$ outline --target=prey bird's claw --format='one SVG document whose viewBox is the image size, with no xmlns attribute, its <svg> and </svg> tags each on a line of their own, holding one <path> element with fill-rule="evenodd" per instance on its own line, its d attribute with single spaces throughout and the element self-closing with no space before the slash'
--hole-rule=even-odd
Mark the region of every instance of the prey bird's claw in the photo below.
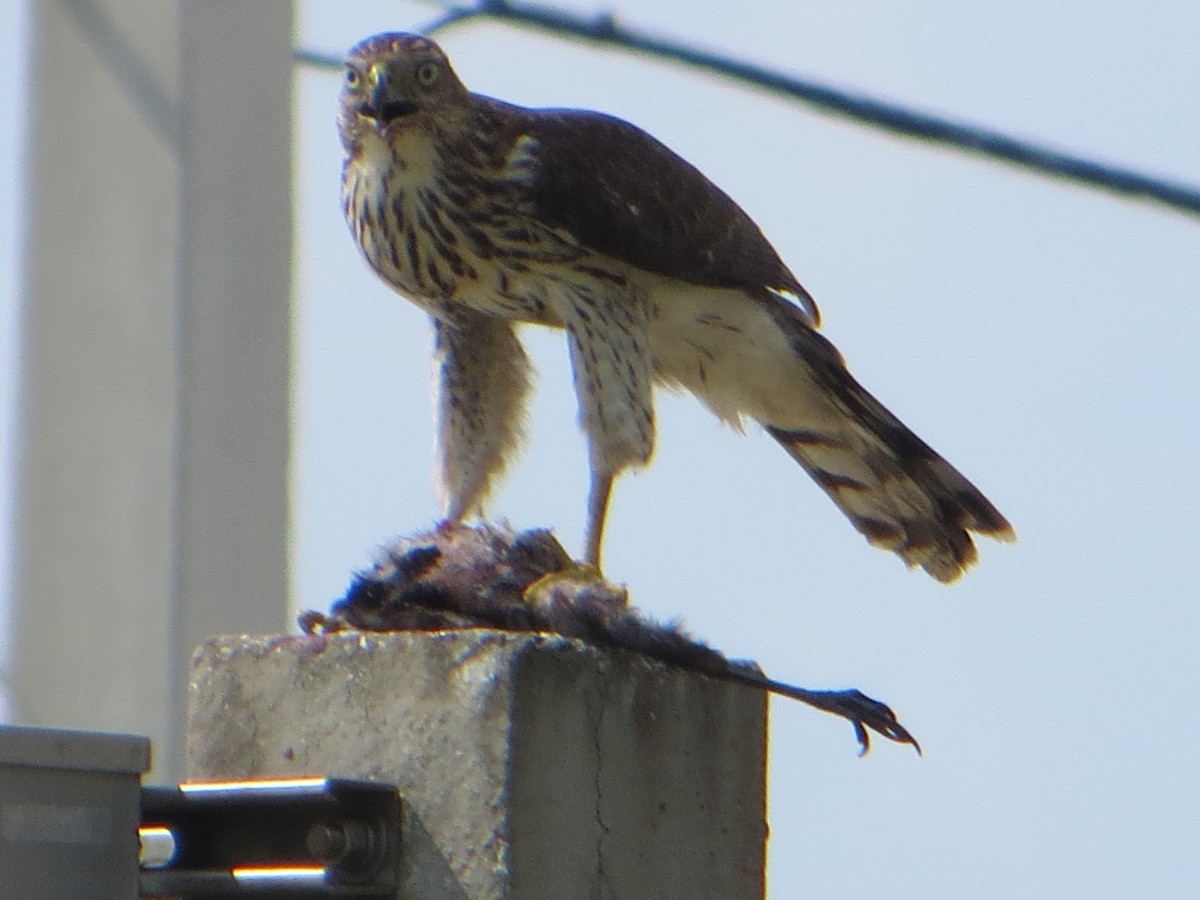
<svg viewBox="0 0 1200 900">
<path fill-rule="evenodd" d="M 875 700 L 854 689 L 843 691 L 831 692 L 831 704 L 827 710 L 848 719 L 853 726 L 860 746 L 859 756 L 864 756 L 871 750 L 868 729 L 894 742 L 911 744 L 919 755 L 923 755 L 921 747 L 915 738 L 898 720 L 892 709 L 882 702 Z"/>
<path fill-rule="evenodd" d="M 856 689 L 836 690 L 812 690 L 779 682 L 747 672 L 742 675 L 746 683 L 757 683 L 774 693 L 798 700 L 820 710 L 842 717 L 852 724 L 860 747 L 859 756 L 866 755 L 870 749 L 870 730 L 894 742 L 911 744 L 920 756 L 922 751 L 918 741 L 898 720 L 897 716 L 889 706 L 866 695 Z"/>
</svg>

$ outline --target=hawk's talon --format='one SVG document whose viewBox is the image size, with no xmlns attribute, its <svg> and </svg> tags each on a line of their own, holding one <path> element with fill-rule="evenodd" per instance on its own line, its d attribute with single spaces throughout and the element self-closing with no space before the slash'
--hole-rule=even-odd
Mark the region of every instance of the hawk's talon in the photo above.
<svg viewBox="0 0 1200 900">
<path fill-rule="evenodd" d="M 561 570 L 547 573 L 541 576 L 522 591 L 523 601 L 536 604 L 545 600 L 549 592 L 562 585 L 571 585 L 577 588 L 604 582 L 604 577 L 597 566 L 586 562 L 573 561 L 568 567 Z"/>
</svg>

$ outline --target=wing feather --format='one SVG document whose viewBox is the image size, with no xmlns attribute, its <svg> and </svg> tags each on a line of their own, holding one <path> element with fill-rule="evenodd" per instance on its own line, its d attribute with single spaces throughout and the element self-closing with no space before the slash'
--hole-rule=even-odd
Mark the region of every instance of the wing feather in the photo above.
<svg viewBox="0 0 1200 900">
<path fill-rule="evenodd" d="M 700 285 L 768 289 L 793 297 L 817 324 L 817 306 L 747 212 L 692 165 L 643 130 L 623 120 L 596 112 L 571 109 L 524 109 L 479 96 L 479 101 L 505 111 L 504 118 L 521 122 L 529 175 L 526 180 L 532 212 L 539 222 L 570 235 L 579 245 L 657 274 Z"/>
</svg>

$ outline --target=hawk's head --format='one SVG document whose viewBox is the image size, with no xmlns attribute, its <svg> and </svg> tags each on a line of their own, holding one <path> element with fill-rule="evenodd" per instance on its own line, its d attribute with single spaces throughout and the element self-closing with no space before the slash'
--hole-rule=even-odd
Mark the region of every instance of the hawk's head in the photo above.
<svg viewBox="0 0 1200 900">
<path fill-rule="evenodd" d="M 346 58 L 339 121 L 343 139 L 348 145 L 370 130 L 383 136 L 430 119 L 467 97 L 467 91 L 452 69 L 446 56 L 434 42 L 420 36 L 402 33 L 385 33 L 370 37 L 351 48 Z"/>
</svg>

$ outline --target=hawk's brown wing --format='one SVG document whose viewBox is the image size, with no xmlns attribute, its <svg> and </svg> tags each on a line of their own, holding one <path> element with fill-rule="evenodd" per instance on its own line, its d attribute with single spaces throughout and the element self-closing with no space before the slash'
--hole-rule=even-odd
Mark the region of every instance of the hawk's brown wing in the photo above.
<svg viewBox="0 0 1200 900">
<path fill-rule="evenodd" d="M 626 121 L 595 112 L 569 109 L 522 110 L 526 133 L 537 143 L 529 149 L 533 164 L 530 182 L 535 215 L 544 224 L 567 231 L 583 246 L 658 274 L 701 285 L 746 287 L 756 291 L 768 288 L 794 295 L 816 322 L 816 305 L 747 213 L 697 169 L 650 135 Z"/>
</svg>

